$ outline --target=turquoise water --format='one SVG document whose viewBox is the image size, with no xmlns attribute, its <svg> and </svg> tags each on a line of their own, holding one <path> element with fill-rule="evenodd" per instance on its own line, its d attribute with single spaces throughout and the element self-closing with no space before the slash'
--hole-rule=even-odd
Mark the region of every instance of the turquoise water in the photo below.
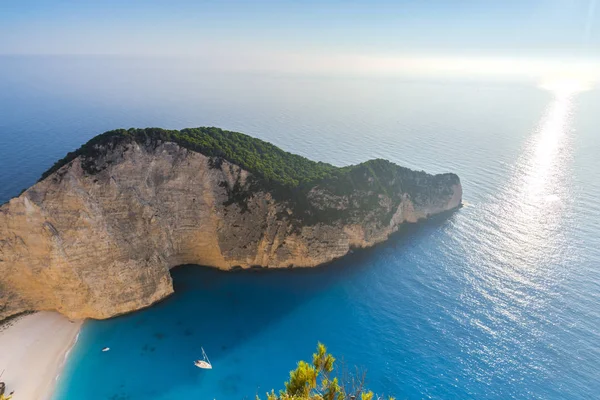
<svg viewBox="0 0 600 400">
<path fill-rule="evenodd" d="M 176 294 L 152 308 L 110 320 L 86 322 L 62 376 L 54 399 L 250 399 L 282 384 L 297 360 L 309 357 L 319 339 L 346 365 L 367 369 L 369 386 L 379 393 L 395 394 L 398 398 L 473 399 L 590 399 L 600 394 L 600 230 L 599 127 L 600 92 L 594 91 L 572 94 L 547 92 L 527 83 L 416 81 L 406 79 L 364 79 L 220 74 L 183 63 L 99 58 L 0 57 L 0 203 L 32 184 L 51 163 L 99 132 L 117 127 L 158 126 L 169 128 L 211 125 L 242 131 L 270 141 L 287 150 L 342 166 L 380 156 L 412 168 L 435 172 L 456 171 L 463 181 L 466 206 L 452 215 L 409 228 L 385 244 L 319 269 L 225 273 L 194 265 L 173 269 Z M 215 368 L 203 372 L 192 365 L 203 345 Z"/>
</svg>

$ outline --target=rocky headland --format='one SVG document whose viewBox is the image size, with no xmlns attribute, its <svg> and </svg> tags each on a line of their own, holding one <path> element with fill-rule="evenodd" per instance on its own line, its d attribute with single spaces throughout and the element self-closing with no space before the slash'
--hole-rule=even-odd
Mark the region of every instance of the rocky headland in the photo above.
<svg viewBox="0 0 600 400">
<path fill-rule="evenodd" d="M 404 223 L 411 223 L 461 206 L 462 190 L 458 176 L 451 173 L 436 175 L 410 170 L 381 159 L 341 168 L 288 153 L 266 142 L 238 133 L 212 128 L 198 128 L 175 131 L 151 128 L 110 131 L 96 137 L 58 162 L 33 186 L 0 207 L 0 319 L 28 310 L 56 310 L 70 318 L 107 318 L 148 306 L 172 293 L 173 287 L 169 269 L 182 264 L 199 264 L 222 269 L 312 267 L 343 257 L 353 248 L 369 247 L 385 240 Z"/>
</svg>

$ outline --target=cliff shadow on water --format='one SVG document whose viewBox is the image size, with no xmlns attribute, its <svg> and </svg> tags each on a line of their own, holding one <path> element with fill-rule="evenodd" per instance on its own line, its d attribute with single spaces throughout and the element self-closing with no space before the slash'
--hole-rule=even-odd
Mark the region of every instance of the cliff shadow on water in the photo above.
<svg viewBox="0 0 600 400">
<path fill-rule="evenodd" d="M 177 266 L 171 270 L 175 294 L 154 306 L 168 308 L 183 300 L 193 297 L 206 297 L 212 302 L 220 301 L 222 313 L 205 315 L 203 319 L 207 327 L 218 331 L 221 322 L 225 319 L 230 323 L 237 324 L 235 341 L 228 343 L 220 343 L 218 336 L 214 336 L 204 345 L 223 350 L 211 358 L 216 360 L 247 340 L 265 330 L 301 306 L 347 280 L 360 279 L 360 275 L 373 266 L 378 253 L 391 252 L 401 252 L 405 249 L 426 238 L 452 218 L 456 210 L 443 213 L 417 223 L 405 224 L 385 242 L 366 249 L 354 249 L 352 253 L 326 264 L 317 267 L 301 268 L 263 268 L 239 269 L 224 271 L 205 266 L 191 264 Z M 195 315 L 202 315 L 207 309 L 198 307 Z M 209 306 L 208 300 L 204 305 Z"/>
</svg>

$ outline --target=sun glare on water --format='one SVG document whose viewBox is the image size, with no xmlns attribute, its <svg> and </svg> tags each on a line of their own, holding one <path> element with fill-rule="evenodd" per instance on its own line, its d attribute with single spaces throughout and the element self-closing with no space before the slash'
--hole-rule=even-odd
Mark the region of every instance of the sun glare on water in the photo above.
<svg viewBox="0 0 600 400">
<path fill-rule="evenodd" d="M 594 86 L 592 81 L 590 80 L 574 78 L 554 78 L 545 80 L 540 84 L 540 88 L 547 90 L 554 93 L 558 97 L 566 96 L 570 96 L 576 93 L 591 90 Z"/>
<path fill-rule="evenodd" d="M 549 79 L 538 86 L 549 91 L 552 95 L 536 126 L 529 132 L 521 147 L 521 153 L 512 170 L 512 176 L 503 187 L 495 201 L 483 206 L 490 208 L 490 217 L 486 223 L 493 224 L 494 229 L 485 230 L 487 237 L 478 251 L 491 261 L 489 268 L 481 270 L 481 280 L 476 280 L 475 290 L 492 300 L 498 314 L 508 316 L 513 323 L 535 329 L 526 316 L 531 311 L 543 316 L 547 311 L 554 288 L 548 276 L 559 280 L 563 270 L 555 267 L 562 254 L 562 233 L 568 222 L 571 183 L 570 167 L 573 159 L 574 117 L 577 107 L 577 94 L 592 89 L 592 85 L 583 80 L 573 79 Z M 512 327 L 494 331 L 498 340 L 513 341 Z M 478 322 L 477 327 L 484 330 L 493 324 L 482 327 Z"/>
</svg>

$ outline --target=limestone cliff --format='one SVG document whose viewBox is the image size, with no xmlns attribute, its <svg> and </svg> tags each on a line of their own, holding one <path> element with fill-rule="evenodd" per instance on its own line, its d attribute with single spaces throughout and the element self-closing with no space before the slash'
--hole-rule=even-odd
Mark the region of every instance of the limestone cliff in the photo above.
<svg viewBox="0 0 600 400">
<path fill-rule="evenodd" d="M 412 222 L 460 206 L 462 193 L 460 182 L 455 174 L 430 175 L 402 168 L 381 159 L 343 169 L 319 163 L 305 165 L 327 168 L 325 175 L 294 185 L 286 185 L 265 177 L 259 169 L 247 170 L 235 155 L 247 150 L 238 148 L 220 153 L 195 151 L 162 131 L 151 136 L 123 133 L 105 142 L 90 142 L 85 149 L 70 155 L 28 190 L 0 207 L 0 320 L 24 310 L 56 310 L 72 318 L 106 318 L 148 306 L 173 292 L 169 269 L 180 264 L 200 264 L 223 269 L 259 267 L 312 267 L 344 256 L 352 247 L 368 247 L 384 240 L 404 222 Z M 273 147 L 283 157 L 296 157 Z"/>
</svg>

